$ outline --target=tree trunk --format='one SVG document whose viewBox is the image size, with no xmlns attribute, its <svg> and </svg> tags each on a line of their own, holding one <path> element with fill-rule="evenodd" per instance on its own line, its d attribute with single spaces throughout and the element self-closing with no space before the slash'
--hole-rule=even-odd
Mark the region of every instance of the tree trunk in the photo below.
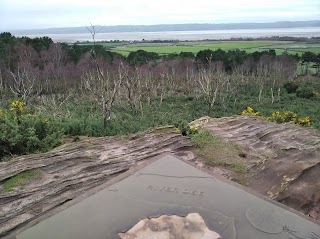
<svg viewBox="0 0 320 239">
<path fill-rule="evenodd" d="M 261 102 L 262 91 L 262 87 L 260 87 L 258 99 L 259 102 Z"/>
<path fill-rule="evenodd" d="M 272 102 L 270 103 L 274 104 L 274 92 L 272 86 L 271 89 L 271 96 Z"/>
</svg>

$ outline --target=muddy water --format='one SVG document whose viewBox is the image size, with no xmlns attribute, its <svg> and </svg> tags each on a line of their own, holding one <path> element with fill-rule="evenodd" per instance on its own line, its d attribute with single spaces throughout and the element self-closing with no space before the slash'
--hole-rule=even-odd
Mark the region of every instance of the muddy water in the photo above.
<svg viewBox="0 0 320 239">
<path fill-rule="evenodd" d="M 106 41 L 113 40 L 151 40 L 187 40 L 224 39 L 228 39 L 236 37 L 251 38 L 279 36 L 306 37 L 320 37 L 320 27 L 307 27 L 305 28 L 288 28 L 266 29 L 249 29 L 227 30 L 218 30 L 196 31 L 175 31 L 153 32 L 124 32 L 102 33 L 97 34 L 96 39 L 97 41 L 106 40 Z M 75 34 L 44 34 L 26 35 L 29 37 L 40 37 L 45 35 L 51 38 L 56 42 L 63 42 L 90 41 L 93 39 L 89 33 L 83 33 Z"/>
</svg>

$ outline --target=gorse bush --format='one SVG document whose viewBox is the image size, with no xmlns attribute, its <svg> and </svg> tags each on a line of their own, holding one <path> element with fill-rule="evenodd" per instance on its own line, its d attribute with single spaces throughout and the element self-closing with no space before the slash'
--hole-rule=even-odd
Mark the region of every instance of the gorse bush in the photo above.
<svg viewBox="0 0 320 239">
<path fill-rule="evenodd" d="M 271 121 L 279 123 L 292 122 L 296 122 L 298 118 L 297 114 L 294 113 L 290 111 L 286 111 L 282 113 L 281 113 L 278 111 L 274 112 L 273 112 L 271 116 L 266 118 L 269 121 Z"/>
<path fill-rule="evenodd" d="M 248 105 L 247 109 L 243 110 L 241 113 L 241 115 L 247 115 L 260 116 L 261 115 L 260 112 L 256 112 L 249 106 Z"/>
<path fill-rule="evenodd" d="M 57 121 L 40 113 L 35 113 L 31 114 L 25 106 L 25 103 L 21 101 L 13 101 L 10 110 L 0 110 L 0 161 L 4 156 L 18 155 L 40 151 L 46 151 L 59 144 L 63 134 L 62 128 Z"/>
<path fill-rule="evenodd" d="M 298 116 L 298 115 L 290 111 L 281 112 L 277 111 L 275 112 L 273 112 L 271 116 L 266 118 L 269 121 L 280 123 L 291 122 L 293 122 L 302 126 L 309 126 L 311 125 L 311 121 L 309 116 L 303 118 Z"/>
<path fill-rule="evenodd" d="M 282 112 L 278 111 L 274 111 L 270 116 L 265 117 L 266 120 L 272 122 L 282 123 L 289 122 L 293 122 L 302 126 L 310 126 L 311 124 L 310 116 L 304 117 L 300 117 L 295 113 L 291 111 L 286 111 Z M 241 114 L 242 115 L 247 115 L 260 116 L 262 115 L 258 112 L 256 112 L 249 106 L 248 105 L 247 109 L 242 111 Z"/>
<path fill-rule="evenodd" d="M 197 133 L 197 129 L 193 127 L 191 127 L 189 126 L 187 121 L 183 120 L 185 121 L 180 121 L 175 123 L 174 125 L 177 130 L 177 133 L 180 133 L 185 136 Z"/>
</svg>

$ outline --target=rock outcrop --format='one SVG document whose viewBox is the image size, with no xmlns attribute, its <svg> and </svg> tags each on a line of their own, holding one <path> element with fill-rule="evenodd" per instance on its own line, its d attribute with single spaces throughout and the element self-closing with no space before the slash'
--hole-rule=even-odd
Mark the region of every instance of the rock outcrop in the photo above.
<svg viewBox="0 0 320 239">
<path fill-rule="evenodd" d="M 175 133 L 173 127 L 166 127 L 153 129 L 130 137 L 115 137 L 93 138 L 82 139 L 80 142 L 76 142 L 65 144 L 47 153 L 18 157 L 8 162 L 4 162 L 0 164 L 0 237 L 8 234 L 13 230 L 17 230 L 26 223 L 33 220 L 46 213 L 81 195 L 91 188 L 95 187 L 104 183 L 116 176 L 126 171 L 131 167 L 141 161 L 146 160 L 158 155 L 166 152 L 175 154 L 182 150 L 192 146 L 189 140 L 181 135 Z M 3 186 L 6 181 L 20 173 L 32 169 L 37 169 L 41 171 L 41 177 L 30 182 L 22 188 L 15 188 L 9 191 L 4 190 Z"/>
<path fill-rule="evenodd" d="M 298 126 L 292 123 L 280 124 L 269 122 L 259 117 L 237 116 L 238 117 L 214 118 L 204 117 L 195 122 L 214 134 L 220 135 L 224 139 L 235 143 L 241 146 L 248 171 L 248 187 L 258 192 L 286 205 L 304 213 L 314 219 L 320 220 L 320 131 L 311 128 Z"/>
<path fill-rule="evenodd" d="M 164 153 L 171 153 L 184 160 L 199 162 L 200 158 L 196 159 L 191 142 L 188 138 L 176 133 L 173 127 L 159 127 L 132 136 L 122 137 L 83 138 L 78 142 L 67 143 L 47 153 L 24 156 L 18 157 L 8 162 L 0 162 L 0 237 L 6 236 L 22 227 L 28 223 L 78 197 L 90 189 L 103 184 L 142 161 Z M 300 211 L 316 220 L 320 220 L 320 132 L 314 129 L 301 127 L 290 123 L 286 124 L 279 124 L 268 122 L 263 119 L 245 116 L 218 118 L 207 117 L 199 119 L 195 123 L 226 140 L 241 146 L 242 154 L 247 169 L 248 187 L 260 193 Z M 36 179 L 30 181 L 22 188 L 5 189 L 6 182 L 21 173 L 34 169 L 41 172 Z M 211 172 L 220 172 L 213 168 Z"/>
</svg>

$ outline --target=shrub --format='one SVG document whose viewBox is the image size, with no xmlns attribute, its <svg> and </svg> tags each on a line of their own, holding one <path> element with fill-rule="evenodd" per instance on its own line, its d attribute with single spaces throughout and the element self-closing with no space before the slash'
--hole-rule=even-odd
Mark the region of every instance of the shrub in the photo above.
<svg viewBox="0 0 320 239">
<path fill-rule="evenodd" d="M 39 113 L 32 114 L 23 112 L 28 112 L 24 104 L 16 103 L 10 105 L 14 105 L 18 107 L 12 107 L 9 111 L 1 110 L 0 119 L 0 161 L 4 156 L 18 155 L 35 152 L 36 151 L 46 151 L 58 145 L 62 137 L 63 133 L 61 126 L 54 120 Z"/>
<path fill-rule="evenodd" d="M 296 92 L 297 96 L 301 98 L 309 99 L 315 96 L 315 90 L 312 86 L 304 85 L 300 87 L 299 87 Z"/>
<path fill-rule="evenodd" d="M 248 105 L 247 109 L 242 111 L 241 114 L 242 115 L 247 115 L 260 116 L 260 112 L 256 112 L 249 106 Z"/>
<path fill-rule="evenodd" d="M 309 116 L 308 116 L 304 118 L 299 117 L 296 113 L 289 111 L 279 112 L 281 111 L 276 111 L 272 113 L 271 116 L 267 117 L 266 118 L 267 121 L 277 122 L 278 123 L 293 122 L 302 126 L 309 126 L 311 125 L 311 121 Z M 255 112 L 252 108 L 248 106 L 247 109 L 242 111 L 241 114 L 242 115 L 251 115 L 258 116 L 262 115 L 258 112 Z"/>
<path fill-rule="evenodd" d="M 302 126 L 309 126 L 311 125 L 311 121 L 309 116 L 308 116 L 304 118 L 299 117 L 298 115 L 290 111 L 286 111 L 282 113 L 278 111 L 274 112 L 273 112 L 271 116 L 266 118 L 269 121 L 280 123 L 291 122 L 293 122 Z"/>
<path fill-rule="evenodd" d="M 299 87 L 299 86 L 296 82 L 292 81 L 290 81 L 286 83 L 282 86 L 285 88 L 288 93 L 295 93 Z"/>
<path fill-rule="evenodd" d="M 184 136 L 186 136 L 198 133 L 198 129 L 194 126 L 189 126 L 188 122 L 186 121 L 181 121 L 174 124 L 174 125 L 177 130 L 178 128 L 177 132 L 178 134 L 178 132 L 182 134 Z"/>
<path fill-rule="evenodd" d="M 304 118 L 298 118 L 297 124 L 304 126 L 310 126 L 311 124 L 310 117 L 308 116 Z"/>
<path fill-rule="evenodd" d="M 82 135 L 86 135 L 86 132 L 84 122 L 79 119 L 75 119 L 71 118 L 64 122 L 63 121 L 64 126 L 64 130 L 67 135 L 73 136 Z"/>
</svg>

